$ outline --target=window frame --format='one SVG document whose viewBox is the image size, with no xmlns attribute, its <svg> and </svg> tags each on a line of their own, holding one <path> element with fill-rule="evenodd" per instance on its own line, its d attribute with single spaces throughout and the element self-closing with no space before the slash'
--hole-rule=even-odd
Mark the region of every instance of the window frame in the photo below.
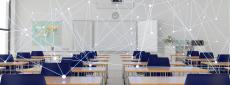
<svg viewBox="0 0 230 85">
<path fill-rule="evenodd" d="M 7 48 L 8 46 L 7 50 L 8 52 L 6 53 L 10 54 L 10 50 L 11 46 L 10 43 L 11 45 L 11 23 L 9 19 L 11 19 L 11 0 L 9 0 L 7 6 L 6 7 L 7 13 L 6 11 L 7 15 L 6 13 L 7 17 L 6 15 L 7 20 L 6 21 L 7 25 L 6 28 L 0 28 L 0 31 L 3 31 L 8 32 L 8 36 L 7 41 L 8 41 L 8 45 Z"/>
</svg>

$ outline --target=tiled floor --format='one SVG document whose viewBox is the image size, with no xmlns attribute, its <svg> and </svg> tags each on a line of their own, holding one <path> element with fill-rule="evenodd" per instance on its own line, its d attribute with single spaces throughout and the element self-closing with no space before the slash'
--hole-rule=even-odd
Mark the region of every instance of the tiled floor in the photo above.
<svg viewBox="0 0 230 85">
<path fill-rule="evenodd" d="M 112 63 L 109 65 L 109 69 L 107 70 L 109 70 L 109 74 L 108 85 L 123 85 L 122 70 L 122 62 L 119 55 L 113 54 L 115 55 L 111 55 L 111 57 L 109 63 Z"/>
</svg>

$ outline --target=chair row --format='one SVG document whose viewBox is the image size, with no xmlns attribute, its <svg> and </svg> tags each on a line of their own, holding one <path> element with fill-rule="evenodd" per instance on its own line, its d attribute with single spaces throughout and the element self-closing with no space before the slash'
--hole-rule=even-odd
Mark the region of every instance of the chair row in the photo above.
<svg viewBox="0 0 230 85">
<path fill-rule="evenodd" d="M 190 57 L 195 57 L 199 56 L 199 58 L 202 58 L 200 59 L 205 58 L 211 59 L 215 57 L 214 56 L 213 52 L 206 52 L 192 51 L 187 51 L 187 56 Z M 230 54 L 219 54 L 217 57 L 217 62 L 229 62 L 230 60 Z"/>
<path fill-rule="evenodd" d="M 229 75 L 221 74 L 188 74 L 185 80 L 184 81 L 184 85 L 229 85 L 230 82 Z M 47 81 L 43 75 L 37 74 L 17 74 L 9 75 L 7 74 L 2 76 L 0 85 L 47 85 Z M 182 82 L 180 81 L 174 81 L 177 82 Z"/>
</svg>

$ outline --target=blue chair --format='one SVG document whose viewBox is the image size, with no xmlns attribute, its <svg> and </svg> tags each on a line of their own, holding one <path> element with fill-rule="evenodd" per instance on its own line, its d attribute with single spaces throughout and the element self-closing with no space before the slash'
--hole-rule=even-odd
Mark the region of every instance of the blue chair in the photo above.
<svg viewBox="0 0 230 85">
<path fill-rule="evenodd" d="M 90 59 L 94 59 L 95 57 L 95 55 L 93 51 L 89 51 L 91 52 L 88 52 L 87 57 Z"/>
<path fill-rule="evenodd" d="M 147 53 L 143 53 L 140 57 L 140 62 L 147 62 L 148 60 L 149 55 L 150 57 L 150 53 L 146 52 Z"/>
<path fill-rule="evenodd" d="M 142 51 L 134 51 L 133 54 L 133 56 L 135 56 L 141 52 Z"/>
<path fill-rule="evenodd" d="M 44 56 L 44 55 L 43 51 L 32 51 L 31 54 L 31 56 Z"/>
<path fill-rule="evenodd" d="M 31 56 L 29 52 L 18 52 L 17 54 L 17 58 L 28 58 L 26 59 L 31 58 Z"/>
<path fill-rule="evenodd" d="M 72 67 L 83 67 L 83 62 L 79 60 L 72 58 L 62 58 L 61 63 L 66 63 L 70 65 Z"/>
<path fill-rule="evenodd" d="M 188 57 L 193 56 L 199 56 L 199 51 L 187 51 L 187 55 Z"/>
<path fill-rule="evenodd" d="M 12 55 L 10 54 L 3 54 L 1 55 L 0 56 L 0 62 L 14 62 L 14 59 Z M 7 73 L 19 73 L 16 71 L 16 67 L 14 67 L 10 66 L 12 67 L 6 66 L 6 69 L 2 72 Z"/>
<path fill-rule="evenodd" d="M 4 55 L 0 55 L 0 62 L 14 62 L 14 59 L 12 55 L 10 54 L 2 54 Z"/>
<path fill-rule="evenodd" d="M 146 51 L 141 51 L 135 55 L 136 60 L 137 59 L 141 59 L 140 58 L 145 52 Z"/>
<path fill-rule="evenodd" d="M 161 59 L 159 56 L 158 61 L 158 65 L 156 66 L 163 67 L 170 67 L 170 63 L 169 58 L 165 57 L 161 57 Z M 159 76 L 172 76 L 172 72 L 169 72 L 165 73 L 156 73 L 158 77 Z"/>
<path fill-rule="evenodd" d="M 156 66 L 165 67 L 170 67 L 170 63 L 169 58 L 163 57 L 159 57 L 158 60 L 158 65 Z"/>
<path fill-rule="evenodd" d="M 152 54 L 148 57 L 148 61 L 147 66 L 157 66 L 158 64 L 157 59 L 158 61 L 158 57 L 157 54 Z"/>
<path fill-rule="evenodd" d="M 97 56 L 97 51 L 93 51 L 95 56 Z"/>
<path fill-rule="evenodd" d="M 199 58 L 204 59 L 213 59 L 214 57 L 213 53 L 211 52 L 201 52 Z"/>
<path fill-rule="evenodd" d="M 6 74 L 2 75 L 2 76 L 0 85 L 46 85 L 46 82 L 44 76 L 36 74 L 15 74 L 11 75 L 9 74 Z"/>
<path fill-rule="evenodd" d="M 217 58 L 217 62 L 230 62 L 230 54 L 219 54 Z"/>
<path fill-rule="evenodd" d="M 43 63 L 42 68 L 41 74 L 45 76 L 58 76 L 65 75 L 70 76 L 72 72 L 71 73 L 71 68 L 69 64 L 65 63 Z"/>
<path fill-rule="evenodd" d="M 225 74 L 188 74 L 185 82 L 185 85 L 229 85 L 230 83 L 229 75 Z"/>
<path fill-rule="evenodd" d="M 157 66 L 158 64 L 157 59 L 158 61 L 158 57 L 157 54 L 151 54 L 150 56 L 149 54 L 147 66 L 149 67 L 153 66 Z M 156 73 L 144 73 L 145 76 L 150 76 L 151 75 L 155 76 Z"/>
<path fill-rule="evenodd" d="M 168 58 L 166 58 L 160 57 L 162 58 L 158 57 L 156 56 L 158 55 L 151 55 L 153 56 L 148 58 L 151 59 L 151 62 L 150 59 L 148 63 L 147 66 L 154 67 L 170 67 L 170 63 Z M 152 73 L 145 73 L 145 76 L 151 76 L 149 75 L 156 76 L 172 76 L 172 73 L 170 72 L 164 73 L 158 72 L 154 72 Z"/>
</svg>

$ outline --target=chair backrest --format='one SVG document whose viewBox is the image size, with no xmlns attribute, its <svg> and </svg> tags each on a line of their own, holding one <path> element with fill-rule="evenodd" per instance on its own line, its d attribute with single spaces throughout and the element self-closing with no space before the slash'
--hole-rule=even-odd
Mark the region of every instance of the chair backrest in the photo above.
<svg viewBox="0 0 230 85">
<path fill-rule="evenodd" d="M 146 51 L 141 51 L 135 55 L 136 60 L 137 59 L 140 59 L 141 57 L 145 52 Z"/>
<path fill-rule="evenodd" d="M 226 74 L 188 74 L 185 82 L 185 85 L 228 85 L 230 84 L 230 80 L 228 75 Z"/>
<path fill-rule="evenodd" d="M 158 65 L 158 61 L 157 63 L 158 58 L 157 54 L 151 54 L 150 56 L 149 54 L 147 66 L 157 66 Z"/>
<path fill-rule="evenodd" d="M 68 64 L 72 67 L 83 67 L 83 62 L 79 60 L 75 60 L 71 58 L 62 58 L 61 63 L 67 63 Z"/>
<path fill-rule="evenodd" d="M 157 62 L 158 62 L 158 66 L 163 67 L 170 67 L 170 63 L 169 58 L 165 57 L 158 57 Z"/>
<path fill-rule="evenodd" d="M 220 62 L 230 62 L 230 54 L 219 54 L 217 58 L 217 61 Z"/>
<path fill-rule="evenodd" d="M 30 53 L 31 52 L 18 52 L 17 54 L 17 58 L 31 58 Z"/>
<path fill-rule="evenodd" d="M 80 53 L 80 56 L 79 56 L 82 61 L 87 61 L 88 59 L 88 58 L 87 54 L 83 53 Z"/>
<path fill-rule="evenodd" d="M 44 55 L 43 51 L 32 51 L 31 54 L 31 56 L 44 56 Z"/>
<path fill-rule="evenodd" d="M 149 52 L 145 52 L 141 54 L 143 55 L 140 56 L 140 62 L 147 62 L 148 60 L 149 55 L 150 57 L 150 53 Z"/>
<path fill-rule="evenodd" d="M 71 75 L 71 70 L 70 72 L 71 68 L 70 65 L 66 63 L 43 63 L 41 74 L 45 76 L 55 76 L 68 75 L 66 76 Z"/>
<path fill-rule="evenodd" d="M 215 57 L 214 56 L 212 52 L 201 52 L 199 58 L 207 58 L 211 59 Z"/>
<path fill-rule="evenodd" d="M 6 74 L 2 75 L 2 76 L 0 85 L 46 85 L 46 82 L 44 76 L 36 74 L 11 74 L 13 75 L 7 74 Z"/>
<path fill-rule="evenodd" d="M 93 51 L 90 51 L 87 56 L 88 56 L 89 59 L 94 59 L 95 57 L 95 55 Z"/>
<path fill-rule="evenodd" d="M 97 51 L 94 51 L 94 55 L 97 56 Z"/>
<path fill-rule="evenodd" d="M 14 62 L 14 59 L 12 55 L 10 54 L 3 54 L 1 55 L 0 56 L 0 62 Z"/>
<path fill-rule="evenodd" d="M 199 51 L 187 51 L 187 56 L 199 56 Z"/>
<path fill-rule="evenodd" d="M 81 55 L 79 54 L 73 54 L 73 55 L 72 59 L 75 60 L 81 60 Z"/>
<path fill-rule="evenodd" d="M 141 52 L 139 51 L 134 51 L 133 54 L 133 56 L 135 56 L 139 53 Z"/>
</svg>

